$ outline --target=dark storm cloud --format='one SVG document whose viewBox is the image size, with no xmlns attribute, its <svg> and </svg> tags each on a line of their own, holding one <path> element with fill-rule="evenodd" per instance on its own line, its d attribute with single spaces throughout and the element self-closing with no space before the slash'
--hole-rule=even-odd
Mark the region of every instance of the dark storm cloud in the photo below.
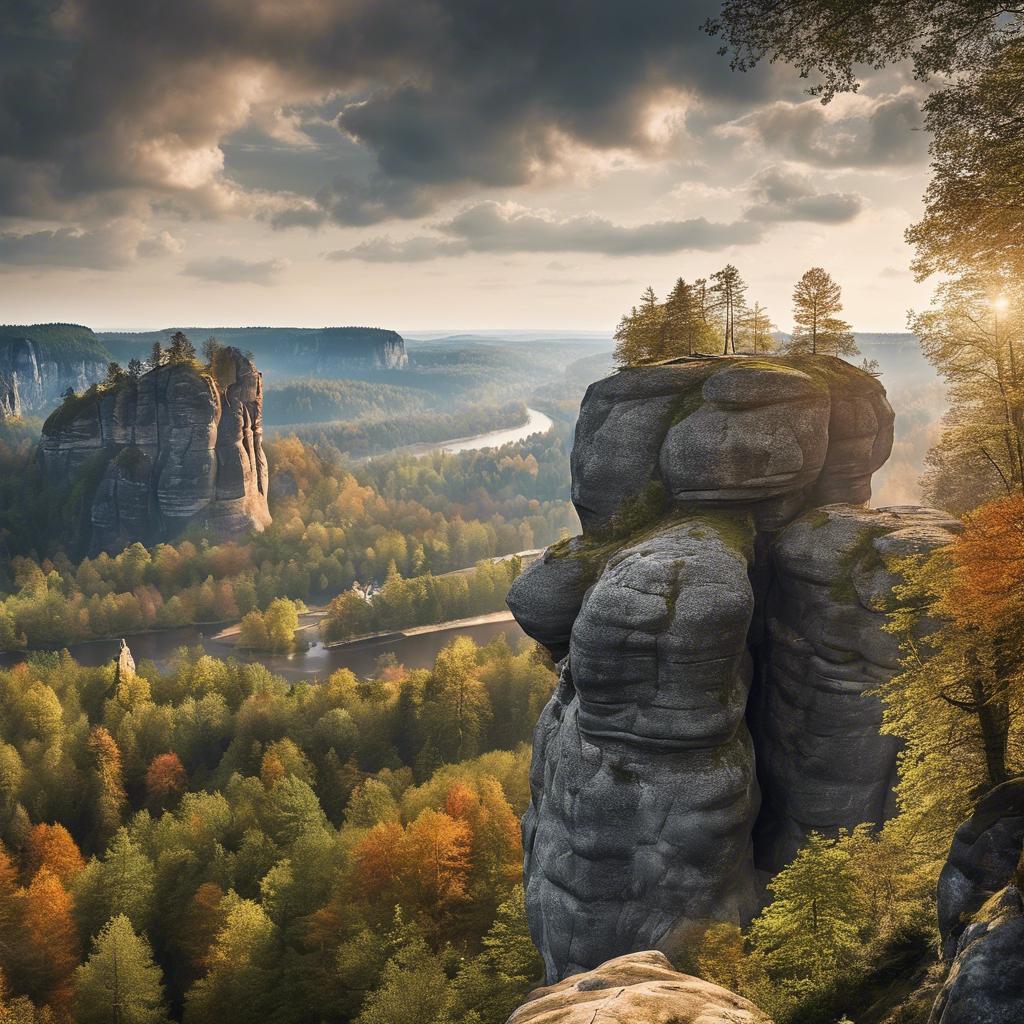
<svg viewBox="0 0 1024 1024">
<path fill-rule="evenodd" d="M 920 98 L 909 92 L 880 99 L 867 109 L 844 118 L 829 119 L 823 107 L 814 103 L 775 102 L 743 118 L 738 125 L 770 148 L 794 160 L 823 167 L 887 167 L 919 163 L 927 153 L 927 138 L 921 130 Z"/>
<path fill-rule="evenodd" d="M 285 261 L 275 259 L 259 261 L 251 261 L 230 257 L 219 257 L 211 259 L 201 259 L 188 262 L 182 270 L 183 275 L 213 282 L 230 284 L 241 283 L 249 283 L 263 285 L 273 284 L 288 266 Z"/>
<path fill-rule="evenodd" d="M 754 202 L 744 213 L 748 220 L 767 222 L 792 222 L 797 221 L 836 224 L 852 220 L 862 210 L 864 202 L 861 196 L 852 193 L 818 192 L 809 177 L 777 168 L 769 168 L 755 179 L 751 192 Z"/>
<path fill-rule="evenodd" d="M 70 0 L 47 22 L 39 17 L 53 8 L 38 3 L 29 11 L 35 43 L 47 24 L 54 60 L 7 63 L 0 83 L 0 155 L 30 168 L 50 204 L 76 211 L 83 200 L 101 195 L 109 205 L 142 200 L 209 216 L 238 208 L 286 224 L 331 220 L 355 224 L 422 215 L 441 198 L 478 186 L 507 188 L 522 185 L 560 158 L 566 139 L 595 147 L 647 148 L 642 116 L 649 102 L 667 89 L 687 90 L 721 105 L 770 98 L 771 71 L 734 75 L 699 26 L 715 3 L 671 3 L 666 0 L 525 0 L 515 5 L 448 0 L 313 0 L 252 3 L 247 0 Z M 312 201 L 271 203 L 240 190 L 223 172 L 221 142 L 254 124 L 272 136 L 295 130 L 293 111 L 317 109 L 336 96 L 333 121 L 374 156 L 375 170 L 360 179 L 340 175 Z M 35 193 L 26 182 L 15 196 L 1 190 L 6 212 L 22 212 Z"/>
<path fill-rule="evenodd" d="M 688 250 L 713 251 L 735 245 L 750 244 L 761 240 L 763 228 L 754 222 L 717 223 L 701 218 L 624 226 L 594 215 L 556 218 L 519 208 L 511 208 L 492 202 L 483 202 L 469 207 L 447 222 L 437 225 L 439 237 L 419 236 L 399 243 L 386 238 L 373 239 L 346 250 L 338 250 L 328 255 L 333 260 L 356 259 L 371 262 L 411 262 L 469 253 L 558 252 L 592 253 L 619 256 L 655 255 Z"/>
</svg>

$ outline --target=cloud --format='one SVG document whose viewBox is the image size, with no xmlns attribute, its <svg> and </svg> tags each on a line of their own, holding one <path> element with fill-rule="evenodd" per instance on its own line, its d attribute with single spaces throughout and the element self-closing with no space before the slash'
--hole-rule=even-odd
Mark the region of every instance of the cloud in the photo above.
<svg viewBox="0 0 1024 1024">
<path fill-rule="evenodd" d="M 146 237 L 140 240 L 136 248 L 136 253 L 139 257 L 148 258 L 180 254 L 184 248 L 184 243 L 166 229 L 158 234 Z"/>
<path fill-rule="evenodd" d="M 369 240 L 347 250 L 338 250 L 327 255 L 333 260 L 356 259 L 372 262 L 410 262 L 468 253 L 559 252 L 593 253 L 617 256 L 654 255 L 689 250 L 713 251 L 735 245 L 753 244 L 761 239 L 764 228 L 752 222 L 716 223 L 703 218 L 661 221 L 632 226 L 620 225 L 595 215 L 561 217 L 511 204 L 483 202 L 466 208 L 450 220 L 436 225 L 439 236 L 417 236 L 398 243 L 384 237 Z"/>
<path fill-rule="evenodd" d="M 445 256 L 456 256 L 463 255 L 470 250 L 464 243 L 427 236 L 418 236 L 396 242 L 388 236 L 379 236 L 362 242 L 349 249 L 335 250 L 327 253 L 327 258 L 334 261 L 356 260 L 375 263 L 423 262 Z"/>
<path fill-rule="evenodd" d="M 804 163 L 822 167 L 850 167 L 877 168 L 919 164 L 926 158 L 927 138 L 921 130 L 920 97 L 912 90 L 868 100 L 861 97 L 845 99 L 845 104 L 831 110 L 814 101 L 799 102 L 776 101 L 734 122 L 730 127 L 732 132 L 757 140 L 767 148 Z"/>
<path fill-rule="evenodd" d="M 844 223 L 856 217 L 864 206 L 864 199 L 855 193 L 823 192 L 817 191 L 810 177 L 775 167 L 763 172 L 754 179 L 751 189 L 752 205 L 745 210 L 746 219 L 763 222 L 788 222 L 799 221 L 832 224 Z"/>
<path fill-rule="evenodd" d="M 287 261 L 278 259 L 258 261 L 250 261 L 238 258 L 222 256 L 218 258 L 194 260 L 187 263 L 182 271 L 183 275 L 213 282 L 230 284 L 247 283 L 266 286 L 274 283 L 288 266 Z"/>
<path fill-rule="evenodd" d="M 650 150 L 649 111 L 670 91 L 727 104 L 777 98 L 776 82 L 793 78 L 765 69 L 746 75 L 734 75 L 699 26 L 716 7 L 714 0 L 684 4 L 639 0 L 627 10 L 616 4 L 581 4 L 579 0 L 524 0 L 513 10 L 502 4 L 466 4 L 458 0 L 303 0 L 302 4 L 139 0 L 126 18 L 124 0 L 36 0 L 25 9 L 34 45 L 4 47 L 0 81 L 0 161 L 12 160 L 26 177 L 17 190 L 0 190 L 0 214 L 59 207 L 70 220 L 95 201 L 124 210 L 145 203 L 204 217 L 251 211 L 264 198 L 232 176 L 225 154 L 235 136 L 260 137 L 309 156 L 311 150 L 344 157 L 345 166 L 327 169 L 324 183 L 295 204 L 272 204 L 266 215 L 281 226 L 322 222 L 369 224 L 391 217 L 420 217 L 443 199 L 481 187 L 514 188 L 535 180 L 566 159 L 567 143 L 597 149 Z M 284 182 L 265 191 L 289 191 Z"/>
<path fill-rule="evenodd" d="M 0 232 L 0 265 L 31 267 L 56 267 L 70 269 L 114 270 L 130 265 L 138 239 L 137 229 L 118 224 L 90 231 L 68 227 L 30 232 Z"/>
</svg>

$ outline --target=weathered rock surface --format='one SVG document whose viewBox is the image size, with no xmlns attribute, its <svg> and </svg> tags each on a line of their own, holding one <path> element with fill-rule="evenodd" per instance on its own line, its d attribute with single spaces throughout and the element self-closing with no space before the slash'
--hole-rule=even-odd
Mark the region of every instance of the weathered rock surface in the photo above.
<svg viewBox="0 0 1024 1024">
<path fill-rule="evenodd" d="M 664 955 L 656 951 L 644 951 L 614 959 L 593 970 L 531 993 L 524 1004 L 512 1014 L 507 1024 L 771 1024 L 754 1004 L 716 985 L 675 971 Z"/>
<path fill-rule="evenodd" d="M 978 803 L 971 818 L 960 826 L 954 836 L 949 855 L 940 875 L 937 894 L 938 920 L 945 958 L 950 959 L 955 953 L 957 943 L 965 928 L 984 903 L 1007 884 L 1017 868 L 1024 845 L 1024 778 L 1017 778 L 995 788 Z"/>
<path fill-rule="evenodd" d="M 192 524 L 201 524 L 217 537 L 232 536 L 253 528 L 262 529 L 271 521 L 267 501 L 267 464 L 262 445 L 262 378 L 251 361 L 236 350 L 228 349 L 218 365 L 219 381 L 189 364 L 166 365 L 111 389 L 89 392 L 64 404 L 44 424 L 39 454 L 47 477 L 56 484 L 70 480 L 97 481 L 91 501 L 91 550 L 113 550 L 135 541 L 151 544 L 172 539 Z"/>
<path fill-rule="evenodd" d="M 587 596 L 572 629 L 571 652 L 558 692 L 543 713 L 534 748 L 533 803 L 524 823 L 531 925 L 551 978 L 600 964 L 608 949 L 629 950 L 671 945 L 683 909 L 689 917 L 737 920 L 749 917 L 758 904 L 750 835 L 758 804 L 752 745 L 743 719 L 752 666 L 745 640 L 754 605 L 744 553 L 731 549 L 708 523 L 678 524 L 618 552 Z"/>
<path fill-rule="evenodd" d="M 957 945 L 957 953 L 929 1018 L 929 1024 L 1017 1024 L 1024 1020 L 1024 909 L 1019 885 L 1008 885 L 988 901 L 964 931 Z"/>
<path fill-rule="evenodd" d="M 115 682 L 118 683 L 130 680 L 136 675 L 136 665 L 133 657 L 125 639 L 122 638 L 118 656 L 115 667 Z"/>
<path fill-rule="evenodd" d="M 758 773 L 765 796 L 756 842 L 759 868 L 774 873 L 791 860 L 811 830 L 830 831 L 867 822 L 881 823 L 895 812 L 892 795 L 899 742 L 880 733 L 882 705 L 869 691 L 889 679 L 899 666 L 899 639 L 885 630 L 886 614 L 893 606 L 892 590 L 898 579 L 892 561 L 950 543 L 962 525 L 946 514 L 926 507 L 870 509 L 852 505 L 828 505 L 802 515 L 779 533 L 771 547 L 772 582 L 767 599 L 767 638 L 762 679 L 751 704 L 750 720 L 758 755 Z"/>
<path fill-rule="evenodd" d="M 580 538 L 571 538 L 557 554 L 551 548 L 522 572 L 508 596 L 509 608 L 527 633 L 547 648 L 556 661 L 568 654 L 573 623 L 578 615 L 586 591 L 593 582 L 594 571 Z"/>
<path fill-rule="evenodd" d="M 949 973 L 932 1010 L 928 1024 L 1017 1024 L 1024 1019 L 1024 904 L 1022 900 L 1024 869 L 1024 778 L 1018 778 L 993 789 L 977 806 L 972 817 L 957 830 L 938 886 L 938 911 L 944 958 L 951 961 Z"/>
<path fill-rule="evenodd" d="M 17 377 L 0 374 L 0 422 L 6 419 L 21 417 L 22 413 L 21 399 L 17 383 Z"/>
<path fill-rule="evenodd" d="M 655 366 L 627 369 L 590 386 L 581 408 L 572 456 L 573 500 L 586 529 L 604 524 L 655 480 L 660 480 L 674 502 L 743 503 L 769 523 L 796 512 L 813 489 L 819 495 L 815 504 L 865 501 L 870 493 L 870 475 L 887 460 L 892 444 L 893 413 L 877 380 L 843 361 L 829 357 L 777 357 L 746 360 L 734 357 L 693 359 Z"/>
<path fill-rule="evenodd" d="M 46 346 L 28 337 L 19 336 L 16 328 L 4 328 L 0 343 L 0 418 L 47 411 L 57 404 L 66 389 L 82 390 L 102 379 L 106 371 L 106 362 L 92 354 L 71 352 L 57 356 L 47 350 Z M 27 334 L 33 329 L 25 328 Z"/>
<path fill-rule="evenodd" d="M 949 543 L 959 525 L 943 513 L 927 509 L 867 510 L 871 477 L 891 449 L 893 413 L 876 378 L 828 356 L 688 359 L 620 372 L 589 387 L 581 409 L 572 457 L 572 495 L 584 527 L 583 536 L 555 546 L 513 585 L 508 602 L 522 627 L 563 661 L 559 689 L 541 716 L 535 740 L 531 806 L 523 821 L 528 916 L 551 981 L 594 967 L 610 957 L 653 946 L 671 953 L 694 927 L 711 919 L 744 923 L 758 910 L 765 874 L 786 864 L 812 828 L 826 834 L 891 814 L 896 745 L 879 734 L 882 707 L 868 693 L 898 669 L 897 641 L 882 629 L 895 580 L 891 559 Z"/>
</svg>

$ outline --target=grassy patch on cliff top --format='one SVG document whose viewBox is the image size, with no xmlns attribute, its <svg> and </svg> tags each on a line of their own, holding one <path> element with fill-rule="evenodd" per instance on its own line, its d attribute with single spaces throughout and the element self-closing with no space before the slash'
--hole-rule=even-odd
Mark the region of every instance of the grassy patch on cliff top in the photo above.
<svg viewBox="0 0 1024 1024">
<path fill-rule="evenodd" d="M 94 384 L 81 394 L 69 394 L 61 403 L 44 421 L 42 429 L 43 434 L 52 434 L 70 425 L 76 419 L 95 407 L 98 403 L 102 390 L 98 385 Z"/>
<path fill-rule="evenodd" d="M 624 505 L 631 503 L 629 515 L 612 519 L 618 528 L 592 532 L 584 537 L 561 540 L 549 548 L 551 557 L 573 559 L 583 562 L 592 579 L 596 579 L 612 556 L 657 534 L 679 526 L 691 526 L 694 538 L 711 540 L 716 536 L 727 549 L 736 553 L 748 563 L 753 560 L 755 530 L 752 514 L 746 510 L 707 507 L 695 504 L 667 508 L 667 497 L 661 484 L 654 481 L 647 492 L 628 500 Z M 656 507 L 659 487 L 662 495 L 662 504 L 657 514 L 649 514 Z"/>
</svg>

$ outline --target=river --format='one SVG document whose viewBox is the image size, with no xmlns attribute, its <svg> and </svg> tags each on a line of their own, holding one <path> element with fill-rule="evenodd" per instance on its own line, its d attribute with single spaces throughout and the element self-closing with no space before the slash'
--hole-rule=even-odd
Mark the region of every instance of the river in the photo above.
<svg viewBox="0 0 1024 1024">
<path fill-rule="evenodd" d="M 350 646 L 326 648 L 319 642 L 313 643 L 307 651 L 290 655 L 278 655 L 237 650 L 231 642 L 211 639 L 220 627 L 185 627 L 126 636 L 135 661 L 150 659 L 162 666 L 180 646 L 201 646 L 212 656 L 220 658 L 234 657 L 241 661 L 262 663 L 272 672 L 291 681 L 322 679 L 337 669 L 347 668 L 361 678 L 371 675 L 379 657 L 391 653 L 408 668 L 429 668 L 440 650 L 455 636 L 468 635 L 481 645 L 503 634 L 513 643 L 525 635 L 514 621 L 501 621 L 407 636 L 394 636 Z M 119 638 L 69 645 L 71 655 L 83 665 L 96 666 L 115 660 L 120 647 Z M 23 653 L 0 654 L 0 666 L 9 667 L 24 661 L 27 655 Z"/>
<path fill-rule="evenodd" d="M 264 663 L 272 672 L 292 681 L 325 677 L 338 668 L 348 668 L 358 676 L 371 675 L 378 657 L 392 652 L 407 668 L 429 668 L 440 650 L 456 635 L 467 635 L 482 644 L 504 633 L 512 643 L 525 635 L 515 622 L 486 623 L 406 636 L 385 638 L 351 646 L 327 648 L 315 641 L 306 652 L 289 655 L 278 655 L 237 650 L 232 642 L 212 639 L 223 627 L 185 627 L 126 636 L 127 641 L 136 661 L 151 659 L 162 665 L 181 646 L 201 646 L 211 655 L 221 658 L 232 656 L 244 661 Z M 525 425 L 437 443 L 412 445 L 397 450 L 407 454 L 420 455 L 439 450 L 457 452 L 502 446 L 551 429 L 554 422 L 540 411 L 527 407 L 528 418 Z M 69 652 L 80 664 L 95 666 L 116 659 L 120 644 L 119 638 L 68 645 Z M 0 653 L 0 666 L 9 667 L 24 661 L 27 655 L 22 653 Z"/>
<path fill-rule="evenodd" d="M 360 461 L 392 455 L 397 453 L 416 456 L 425 455 L 439 450 L 452 453 L 496 447 L 524 440 L 532 435 L 549 431 L 553 426 L 553 421 L 541 411 L 527 407 L 527 422 L 521 426 L 496 430 L 472 436 L 434 443 L 426 442 L 405 446 L 372 456 L 363 457 Z"/>
</svg>

